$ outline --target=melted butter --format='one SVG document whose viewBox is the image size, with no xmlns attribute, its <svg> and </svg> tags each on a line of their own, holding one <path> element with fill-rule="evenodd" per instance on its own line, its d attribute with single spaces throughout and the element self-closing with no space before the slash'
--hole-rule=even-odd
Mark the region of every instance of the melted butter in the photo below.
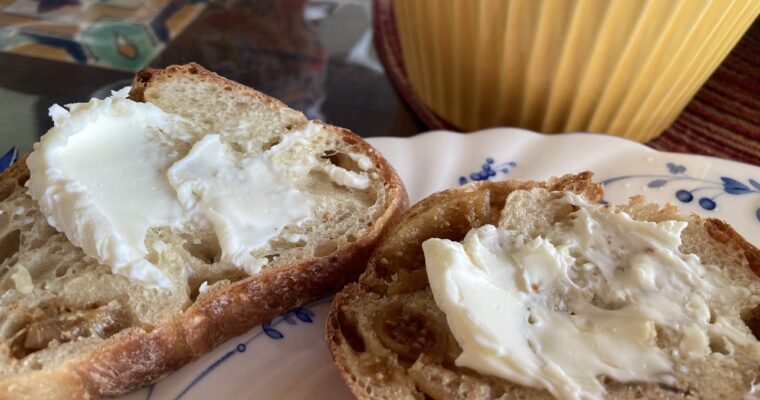
<svg viewBox="0 0 760 400">
<path fill-rule="evenodd" d="M 674 357 L 693 358 L 709 355 L 709 335 L 719 335 L 731 343 L 760 352 L 760 345 L 737 316 L 720 317 L 710 323 L 710 305 L 733 304 L 748 295 L 748 289 L 732 286 L 716 267 L 703 265 L 696 256 L 683 254 L 678 249 L 686 222 L 670 221 L 656 223 L 636 221 L 623 213 L 614 213 L 586 202 L 579 196 L 568 194 L 562 201 L 578 206 L 569 224 L 555 226 L 542 237 L 528 237 L 518 232 L 487 225 L 469 232 L 461 243 L 439 239 L 430 239 L 423 243 L 428 277 L 436 303 L 445 314 L 451 331 L 463 350 L 455 364 L 528 386 L 543 388 L 562 399 L 601 399 L 606 391 L 600 377 L 606 376 L 620 382 L 640 381 L 673 383 Z M 674 330 L 681 337 L 679 348 L 673 353 L 657 347 L 657 326 Z"/>
</svg>

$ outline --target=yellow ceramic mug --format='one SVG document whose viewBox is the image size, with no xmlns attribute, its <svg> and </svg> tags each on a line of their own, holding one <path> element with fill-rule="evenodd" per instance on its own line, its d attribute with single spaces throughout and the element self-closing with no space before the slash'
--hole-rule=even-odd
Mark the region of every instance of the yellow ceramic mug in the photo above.
<svg viewBox="0 0 760 400">
<path fill-rule="evenodd" d="M 407 74 L 416 93 L 432 111 L 465 131 L 494 126 L 517 126 L 544 132 L 588 131 L 607 132 L 645 142 L 657 135 L 671 123 L 760 13 L 760 0 L 394 0 L 394 8 Z"/>
</svg>

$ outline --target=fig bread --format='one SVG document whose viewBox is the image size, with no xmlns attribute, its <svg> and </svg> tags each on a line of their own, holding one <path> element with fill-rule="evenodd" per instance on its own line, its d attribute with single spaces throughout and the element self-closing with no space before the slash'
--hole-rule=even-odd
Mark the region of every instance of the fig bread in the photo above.
<svg viewBox="0 0 760 400">
<path fill-rule="evenodd" d="M 310 142 L 287 154 L 286 162 L 297 165 L 307 157 L 321 167 L 305 171 L 293 185 L 315 199 L 313 214 L 304 223 L 284 229 L 297 240 L 275 237 L 255 254 L 267 263 L 255 275 L 220 261 L 220 245 L 211 231 L 198 230 L 187 232 L 165 227 L 151 227 L 146 236 L 147 258 L 169 275 L 176 286 L 174 291 L 151 288 L 112 271 L 69 242 L 66 236 L 50 226 L 25 186 L 30 172 L 22 159 L 0 176 L 0 399 L 97 398 L 121 395 L 156 380 L 218 346 L 226 340 L 276 316 L 335 291 L 359 275 L 380 236 L 408 204 L 407 194 L 396 172 L 370 145 L 348 130 L 311 120 L 275 99 L 210 72 L 195 63 L 140 71 L 134 78 L 128 99 L 151 104 L 191 122 L 203 132 L 219 134 L 235 154 L 263 153 L 308 125 L 317 132 Z M 339 184 L 323 171 L 338 168 L 366 177 L 363 186 Z M 180 153 L 189 151 L 188 147 L 175 149 Z"/>
<path fill-rule="evenodd" d="M 427 275 L 422 243 L 431 237 L 461 241 L 470 230 L 488 224 L 505 226 L 532 237 L 540 236 L 550 227 L 566 220 L 575 207 L 556 201 L 566 192 L 581 194 L 588 202 L 599 202 L 603 196 L 603 186 L 592 182 L 590 172 L 551 179 L 546 182 L 477 182 L 434 194 L 411 207 L 384 237 L 370 258 L 367 269 L 356 283 L 349 284 L 335 297 L 326 328 L 326 338 L 337 367 L 353 394 L 360 399 L 554 399 L 547 390 L 524 386 L 457 365 L 455 361 L 462 351 L 433 295 Z M 731 283 L 746 289 L 750 294 L 721 312 L 734 315 L 739 330 L 755 341 L 760 333 L 760 252 L 721 220 L 679 215 L 675 206 L 646 204 L 641 197 L 633 197 L 628 204 L 617 208 L 636 220 L 656 222 L 674 220 L 687 222 L 680 249 L 685 254 L 697 254 L 703 263 L 718 266 Z M 710 338 L 708 354 L 702 358 L 674 360 L 676 382 L 669 384 L 646 382 L 617 382 L 612 379 L 602 379 L 607 399 L 743 399 L 757 392 L 757 382 L 760 375 L 760 356 L 756 349 L 730 345 L 718 338 Z M 658 330 L 656 345 L 665 350 L 677 348 L 678 336 Z"/>
</svg>

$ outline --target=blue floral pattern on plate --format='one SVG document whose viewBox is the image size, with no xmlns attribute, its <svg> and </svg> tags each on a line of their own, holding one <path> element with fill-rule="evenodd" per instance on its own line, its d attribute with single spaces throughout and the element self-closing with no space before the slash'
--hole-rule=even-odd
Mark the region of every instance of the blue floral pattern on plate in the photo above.
<svg viewBox="0 0 760 400">
<path fill-rule="evenodd" d="M 511 161 L 500 163 L 495 165 L 495 159 L 491 157 L 487 157 L 482 165 L 480 170 L 471 173 L 467 176 L 460 176 L 458 181 L 460 185 L 462 185 L 472 181 L 482 181 L 491 179 L 500 173 L 505 174 L 509 173 L 510 169 L 515 168 L 517 165 L 515 161 Z"/>
<path fill-rule="evenodd" d="M 760 182 L 750 178 L 746 184 L 736 179 L 726 176 L 721 176 L 718 181 L 701 179 L 690 176 L 687 172 L 687 167 L 669 162 L 665 164 L 669 174 L 653 174 L 627 175 L 608 178 L 601 182 L 606 186 L 620 181 L 638 179 L 651 179 L 647 184 L 647 188 L 661 188 L 675 182 L 689 183 L 691 187 L 681 187 L 674 194 L 676 199 L 683 203 L 690 203 L 698 196 L 697 204 L 706 211 L 714 211 L 718 205 L 717 199 L 724 194 L 733 195 L 760 194 Z M 494 157 L 487 157 L 479 170 L 469 174 L 469 179 L 465 176 L 460 176 L 458 181 L 460 185 L 475 181 L 489 180 L 501 173 L 505 174 L 518 165 L 515 161 L 504 162 L 496 165 Z M 755 211 L 755 218 L 760 222 L 760 206 Z M 694 184 L 700 185 L 694 188 Z"/>
<path fill-rule="evenodd" d="M 2 172 L 8 168 L 16 161 L 18 156 L 17 148 L 13 147 L 5 153 L 0 159 L 0 172 Z"/>
<path fill-rule="evenodd" d="M 690 203 L 698 197 L 697 202 L 702 209 L 712 212 L 718 206 L 717 199 L 724 194 L 733 195 L 760 194 L 760 182 L 754 179 L 749 179 L 747 184 L 727 176 L 721 176 L 718 181 L 695 178 L 687 174 L 687 167 L 670 162 L 666 165 L 669 174 L 649 175 L 628 175 L 610 178 L 601 182 L 606 186 L 616 182 L 635 179 L 651 179 L 646 186 L 650 188 L 660 188 L 675 183 L 681 184 L 674 195 L 677 200 L 683 203 Z M 760 222 L 760 206 L 755 211 L 755 218 Z"/>
<path fill-rule="evenodd" d="M 209 365 L 193 379 L 190 382 L 175 398 L 175 400 L 182 399 L 190 390 L 218 367 L 237 354 L 244 353 L 247 349 L 247 345 L 257 338 L 263 337 L 267 337 L 272 340 L 281 340 L 285 338 L 284 334 L 275 327 L 283 323 L 290 325 L 295 325 L 299 322 L 313 324 L 315 314 L 310 307 L 329 302 L 333 299 L 328 298 L 294 310 L 286 314 L 272 320 L 266 322 L 261 325 L 261 330 L 256 332 L 248 338 L 238 343 L 234 349 L 230 350 Z M 148 386 L 148 389 L 145 400 L 151 399 L 156 383 Z"/>
</svg>

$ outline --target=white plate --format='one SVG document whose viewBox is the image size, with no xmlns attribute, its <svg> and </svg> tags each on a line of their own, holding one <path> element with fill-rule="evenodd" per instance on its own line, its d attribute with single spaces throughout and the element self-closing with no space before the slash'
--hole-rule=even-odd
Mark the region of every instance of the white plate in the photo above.
<svg viewBox="0 0 760 400">
<path fill-rule="evenodd" d="M 550 176 L 587 170 L 594 171 L 598 179 L 606 182 L 606 199 L 612 203 L 625 202 L 630 195 L 643 194 L 651 201 L 676 203 L 683 211 L 726 220 L 754 245 L 760 245 L 760 168 L 744 164 L 708 157 L 659 152 L 634 142 L 609 136 L 590 134 L 569 134 L 546 136 L 522 130 L 500 128 L 465 135 L 439 131 L 408 138 L 376 138 L 368 140 L 394 165 L 407 187 L 412 204 L 431 193 L 475 179 L 544 179 Z M 251 398 L 270 399 L 351 399 L 350 394 L 334 368 L 324 341 L 323 329 L 330 299 L 324 299 L 257 328 L 228 342 L 190 365 L 149 387 L 125 397 L 129 399 L 199 399 L 204 398 L 245 399 Z"/>
</svg>

